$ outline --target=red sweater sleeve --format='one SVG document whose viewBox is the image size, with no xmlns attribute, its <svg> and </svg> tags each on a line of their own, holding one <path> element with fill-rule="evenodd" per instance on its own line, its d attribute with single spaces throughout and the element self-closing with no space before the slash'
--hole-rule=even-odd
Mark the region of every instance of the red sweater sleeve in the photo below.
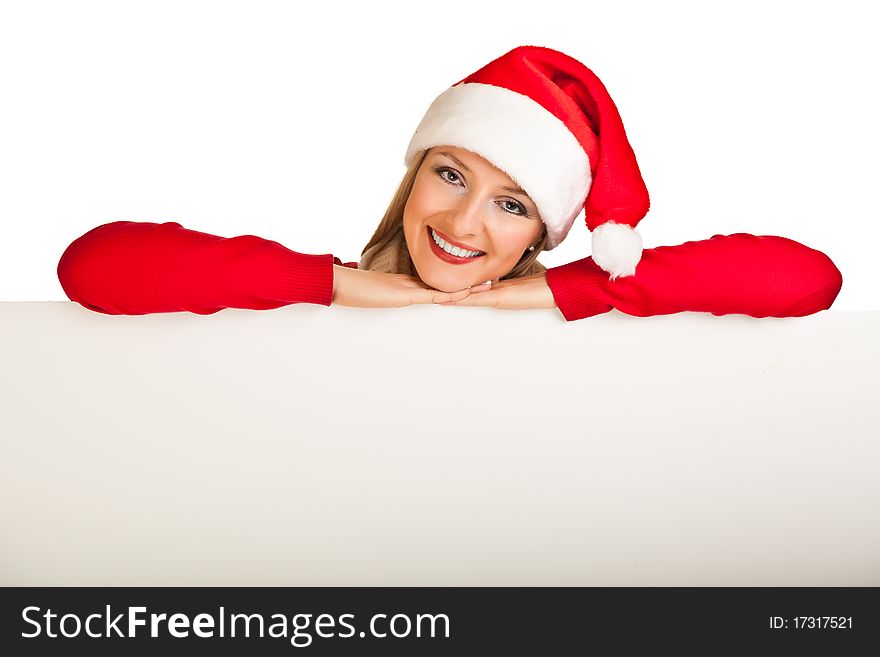
<svg viewBox="0 0 880 657">
<path fill-rule="evenodd" d="M 163 223 L 116 221 L 92 229 L 71 243 L 60 258 L 57 268 L 58 279 L 68 297 L 89 309 L 107 314 L 140 314 L 186 311 L 201 314 L 212 314 L 228 307 L 259 310 L 270 309 L 294 303 L 331 304 L 334 258 L 332 254 L 314 255 L 295 252 L 277 242 L 250 235 L 226 238 L 187 229 L 175 222 Z"/>
<path fill-rule="evenodd" d="M 547 270 L 546 278 L 559 308 L 566 320 L 571 321 L 607 312 L 613 308 L 630 315 L 645 316 L 668 314 L 686 311 L 709 312 L 715 315 L 743 314 L 755 317 L 788 317 L 809 315 L 829 308 L 842 288 L 842 275 L 830 258 L 823 253 L 784 237 L 739 234 L 716 235 L 709 239 L 645 250 L 633 276 L 611 280 L 590 257 Z"/>
</svg>

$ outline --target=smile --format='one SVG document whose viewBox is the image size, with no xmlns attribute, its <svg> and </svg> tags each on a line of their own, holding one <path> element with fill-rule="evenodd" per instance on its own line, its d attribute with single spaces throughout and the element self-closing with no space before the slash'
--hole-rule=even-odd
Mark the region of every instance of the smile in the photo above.
<svg viewBox="0 0 880 657">
<path fill-rule="evenodd" d="M 451 244 L 445 240 L 430 227 L 427 227 L 427 236 L 433 253 L 442 260 L 454 264 L 464 264 L 474 261 L 485 254 L 485 252 L 465 249 Z"/>
</svg>

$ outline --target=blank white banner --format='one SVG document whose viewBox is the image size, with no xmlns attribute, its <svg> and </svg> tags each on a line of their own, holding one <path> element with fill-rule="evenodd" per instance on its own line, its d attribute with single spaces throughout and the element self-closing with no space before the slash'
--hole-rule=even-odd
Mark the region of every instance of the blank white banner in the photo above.
<svg viewBox="0 0 880 657">
<path fill-rule="evenodd" d="M 389 310 L 293 305 L 270 311 L 227 309 L 209 317 L 182 313 L 139 316 L 106 316 L 69 302 L 0 302 L 0 586 L 132 585 L 395 586 L 399 585 L 682 586 L 880 586 L 880 448 L 875 374 L 880 368 L 880 312 L 826 312 L 802 318 L 765 319 L 692 313 L 646 318 L 611 313 L 567 324 L 556 311 L 517 311 L 431 306 Z"/>
</svg>

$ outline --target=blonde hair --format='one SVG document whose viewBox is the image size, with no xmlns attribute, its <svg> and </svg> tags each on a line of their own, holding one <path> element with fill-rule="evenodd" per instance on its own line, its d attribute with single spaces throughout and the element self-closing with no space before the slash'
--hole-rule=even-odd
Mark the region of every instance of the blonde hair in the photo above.
<svg viewBox="0 0 880 657">
<path fill-rule="evenodd" d="M 384 215 L 374 233 L 362 251 L 359 268 L 390 273 L 397 273 L 418 276 L 407 248 L 403 228 L 404 209 L 421 166 L 427 154 L 427 149 L 418 153 L 398 186 Z M 534 251 L 526 251 L 511 271 L 499 278 L 503 280 L 510 279 L 546 272 L 546 267 L 537 261 L 537 257 L 544 249 L 547 239 L 547 225 L 543 225 L 541 238 L 535 245 Z"/>
</svg>

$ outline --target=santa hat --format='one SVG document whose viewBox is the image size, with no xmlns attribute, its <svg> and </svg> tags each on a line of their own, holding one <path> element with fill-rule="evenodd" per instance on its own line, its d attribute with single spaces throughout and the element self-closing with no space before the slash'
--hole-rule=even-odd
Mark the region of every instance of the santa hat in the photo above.
<svg viewBox="0 0 880 657">
<path fill-rule="evenodd" d="M 564 239 L 582 208 L 592 236 L 592 259 L 613 278 L 634 274 L 642 253 L 642 239 L 634 228 L 649 210 L 648 193 L 616 107 L 600 79 L 582 63 L 558 51 L 538 46 L 518 46 L 447 89 L 434 100 L 414 133 L 404 159 L 408 167 L 420 151 L 439 145 L 456 146 L 476 153 L 510 176 L 534 201 L 547 228 L 548 239 L 544 250 L 553 249 Z"/>
</svg>

